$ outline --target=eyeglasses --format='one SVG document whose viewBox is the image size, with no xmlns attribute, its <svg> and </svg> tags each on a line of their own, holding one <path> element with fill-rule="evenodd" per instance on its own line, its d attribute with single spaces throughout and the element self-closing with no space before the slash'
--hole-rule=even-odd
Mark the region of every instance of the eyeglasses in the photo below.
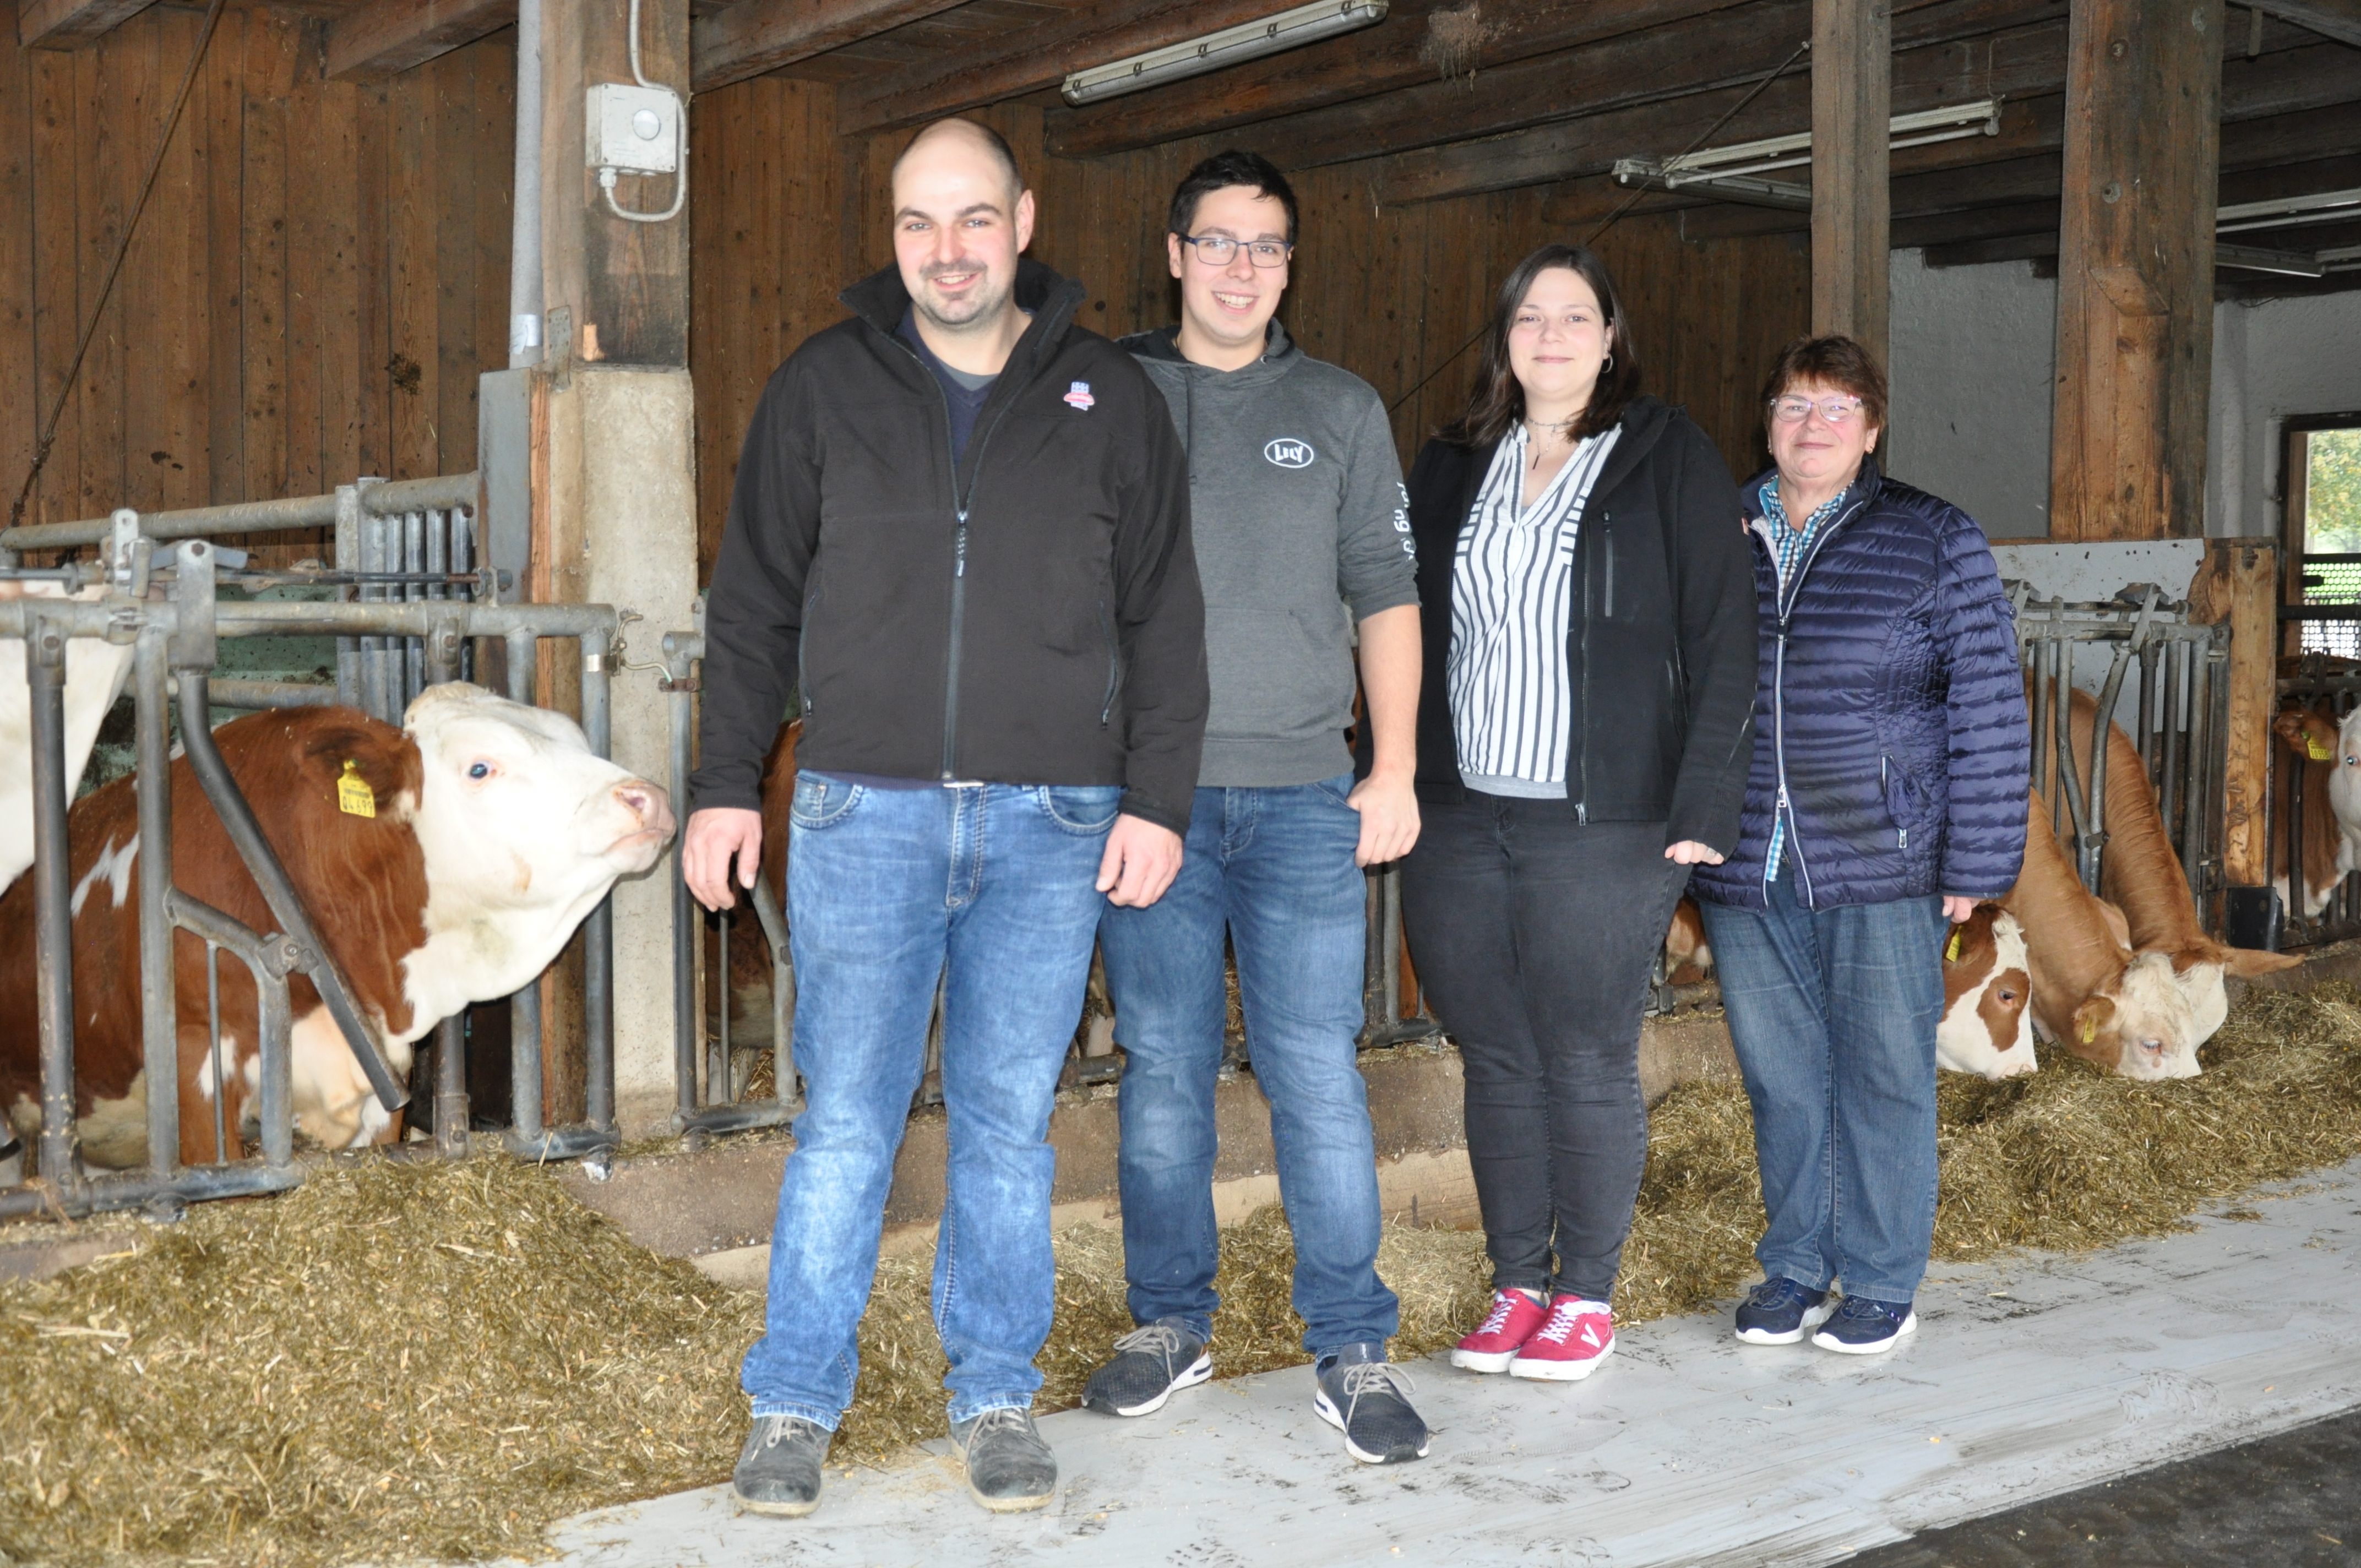
<svg viewBox="0 0 2361 1568">
<path fill-rule="evenodd" d="M 1863 406 L 1861 398 L 1847 395 L 1827 398 L 1817 401 L 1798 396 L 1784 396 L 1772 400 L 1770 406 L 1773 416 L 1777 422 L 1790 424 L 1802 422 L 1816 407 L 1828 425 L 1841 427 L 1850 422 L 1859 414 Z"/>
<path fill-rule="evenodd" d="M 1200 260 L 1212 267 L 1224 269 L 1232 263 L 1243 242 L 1219 236 L 1197 236 L 1175 235 L 1185 244 L 1195 247 Z M 1293 248 L 1291 245 L 1279 242 L 1258 240 L 1243 244 L 1252 266 L 1264 269 L 1276 268 L 1286 264 Z"/>
</svg>

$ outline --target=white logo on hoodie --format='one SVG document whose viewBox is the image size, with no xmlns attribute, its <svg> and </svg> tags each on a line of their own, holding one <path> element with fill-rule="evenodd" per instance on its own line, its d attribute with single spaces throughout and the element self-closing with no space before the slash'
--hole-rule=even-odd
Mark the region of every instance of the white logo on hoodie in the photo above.
<svg viewBox="0 0 2361 1568">
<path fill-rule="evenodd" d="M 1310 466 L 1315 459 L 1315 453 L 1308 443 L 1293 438 L 1277 438 L 1268 443 L 1264 449 L 1264 455 L 1269 463 L 1284 468 L 1299 469 Z"/>
</svg>

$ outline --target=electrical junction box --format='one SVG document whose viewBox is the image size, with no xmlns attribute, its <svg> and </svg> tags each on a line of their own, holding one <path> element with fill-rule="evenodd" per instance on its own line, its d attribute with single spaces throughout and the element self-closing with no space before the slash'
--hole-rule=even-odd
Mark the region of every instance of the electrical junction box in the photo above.
<svg viewBox="0 0 2361 1568">
<path fill-rule="evenodd" d="M 678 95 L 668 88 L 603 82 L 588 90 L 586 165 L 639 174 L 675 173 L 678 169 L 682 107 Z"/>
</svg>

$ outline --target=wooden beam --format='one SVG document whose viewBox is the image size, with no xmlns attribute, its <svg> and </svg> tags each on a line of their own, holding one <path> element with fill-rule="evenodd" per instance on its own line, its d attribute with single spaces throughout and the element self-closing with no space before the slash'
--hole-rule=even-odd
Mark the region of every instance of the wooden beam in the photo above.
<svg viewBox="0 0 2361 1568">
<path fill-rule="evenodd" d="M 2326 38 L 2355 47 L 2361 47 L 2361 0 L 2254 0 L 2251 8 L 2312 30 Z"/>
<path fill-rule="evenodd" d="M 2191 617 L 2213 624 L 2226 620 L 2231 630 L 2222 860 L 2223 880 L 2230 885 L 2267 885 L 2271 878 L 2268 820 L 2268 749 L 2276 743 L 2268 727 L 2278 705 L 2275 678 L 2279 631 L 2276 615 L 2279 590 L 2277 544 L 2268 538 L 2213 540 L 2190 591 Z M 2052 538 L 2059 538 L 2053 510 Z"/>
<path fill-rule="evenodd" d="M 1287 0 L 1089 0 L 1054 20 L 1006 28 L 994 48 L 981 52 L 956 51 L 915 63 L 866 87 L 849 82 L 840 88 L 839 134 L 852 135 L 911 126 L 1057 85 L 1068 72 L 1166 47 L 1290 9 Z"/>
<path fill-rule="evenodd" d="M 1889 162 L 1893 49 L 1886 0 L 1812 0 L 1812 331 L 1817 334 L 1844 334 L 1862 345 L 1882 365 L 1886 356 L 1889 307 Z"/>
<path fill-rule="evenodd" d="M 718 11 L 697 16 L 692 25 L 690 47 L 694 89 L 706 92 L 762 74 L 955 7 L 964 0 L 738 0 Z"/>
<path fill-rule="evenodd" d="M 21 46 L 54 49 L 78 49 L 110 31 L 120 23 L 147 7 L 154 0 L 18 0 L 18 38 Z"/>
<path fill-rule="evenodd" d="M 380 82 L 515 22 L 518 0 L 376 0 L 371 4 L 345 13 L 328 25 L 325 49 L 325 72 L 330 81 Z"/>
<path fill-rule="evenodd" d="M 1499 69 L 1520 60 L 1641 30 L 1752 5 L 1745 0 L 1633 0 L 1630 5 L 1600 5 L 1594 0 L 1535 0 L 1469 13 L 1463 0 L 1396 0 L 1383 22 L 1366 31 L 1321 41 L 1298 51 L 1239 65 L 1213 77 L 1185 82 L 1080 108 L 1057 107 L 1045 115 L 1045 148 L 1056 157 L 1094 157 L 1234 130 L 1241 126 L 1374 96 L 1444 84 L 1463 99 L 1490 96 Z"/>
<path fill-rule="evenodd" d="M 2190 6 L 2185 0 L 2087 0 L 2074 8 L 2070 38 L 2061 214 L 2050 525 L 2059 541 L 2202 537 L 2210 366 L 2224 9 L 2218 3 Z"/>
</svg>

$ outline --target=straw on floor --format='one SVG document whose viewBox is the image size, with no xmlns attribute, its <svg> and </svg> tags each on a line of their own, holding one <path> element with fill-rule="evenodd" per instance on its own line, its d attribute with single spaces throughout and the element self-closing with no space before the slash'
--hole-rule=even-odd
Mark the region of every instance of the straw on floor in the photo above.
<svg viewBox="0 0 2361 1568">
<path fill-rule="evenodd" d="M 760 1326 L 755 1300 L 639 1248 L 533 1168 L 489 1158 L 453 1168 L 361 1164 L 274 1200 L 203 1206 L 181 1225 L 147 1232 L 143 1251 L 38 1284 L 0 1285 L 0 1560 L 13 1563 L 314 1565 L 479 1559 L 535 1550 L 551 1522 L 583 1509 L 724 1480 L 744 1426 L 734 1366 Z M 2060 1058 L 2029 1079 L 1944 1082 L 1938 1256 L 1963 1260 L 2018 1247 L 2085 1248 L 2180 1227 L 2189 1213 L 2254 1186 L 2361 1155 L 2361 992 L 2334 984 L 2307 996 L 2257 992 L 2235 1009 L 2193 1081 L 2138 1085 Z M 1653 1113 L 1650 1164 L 1617 1303 L 1625 1323 L 1727 1300 L 1752 1273 L 1749 1251 L 1760 1217 L 1747 1106 L 1733 1084 L 1679 1090 Z M 863 1376 L 834 1462 L 868 1464 L 942 1430 L 941 1361 L 926 1305 L 928 1257 L 887 1258 L 862 1332 Z M 1214 1354 L 1224 1376 L 1298 1362 L 1301 1327 L 1287 1306 L 1291 1255 L 1283 1221 L 1268 1210 L 1227 1232 Z M 1403 1300 L 1401 1356 L 1445 1344 L 1480 1311 L 1485 1284 L 1480 1236 L 1391 1228 L 1380 1265 Z M 1125 1329 L 1118 1238 L 1103 1229 L 1062 1236 L 1057 1327 L 1043 1355 L 1046 1408 L 1071 1402 L 1111 1337 Z"/>
</svg>

